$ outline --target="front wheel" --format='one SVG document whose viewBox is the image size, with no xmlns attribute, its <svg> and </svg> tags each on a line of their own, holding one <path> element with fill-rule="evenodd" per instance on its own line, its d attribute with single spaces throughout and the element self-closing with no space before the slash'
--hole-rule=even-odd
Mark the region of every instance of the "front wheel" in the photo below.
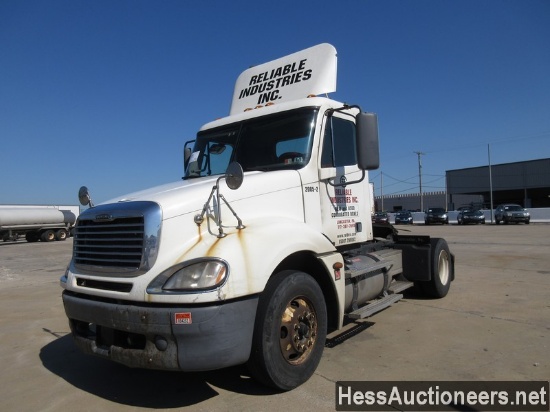
<svg viewBox="0 0 550 412">
<path fill-rule="evenodd" d="M 251 355 L 247 365 L 253 377 L 265 384 L 280 390 L 292 390 L 310 378 L 319 364 L 323 351 L 326 337 L 327 323 L 326 305 L 321 288 L 311 276 L 303 272 L 286 270 L 274 275 L 269 281 L 260 298 L 257 311 Z"/>
</svg>

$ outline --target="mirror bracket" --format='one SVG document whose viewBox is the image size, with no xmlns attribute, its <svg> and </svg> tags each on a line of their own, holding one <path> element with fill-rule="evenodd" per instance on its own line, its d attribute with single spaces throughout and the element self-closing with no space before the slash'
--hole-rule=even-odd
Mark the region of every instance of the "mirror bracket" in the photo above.
<svg viewBox="0 0 550 412">
<path fill-rule="evenodd" d="M 225 179 L 228 187 L 232 190 L 237 190 L 242 184 L 244 177 L 244 173 L 241 165 L 237 162 L 232 162 L 229 165 L 224 176 L 220 176 L 216 181 L 216 183 L 212 188 L 211 192 L 207 201 L 204 205 L 201 213 L 194 216 L 194 222 L 199 226 L 203 223 L 205 216 L 210 208 L 210 204 L 215 194 L 216 202 L 216 212 L 215 216 L 208 215 L 207 217 L 212 217 L 218 227 L 218 232 L 217 237 L 220 238 L 227 236 L 223 229 L 221 214 L 221 200 L 227 206 L 237 220 L 237 225 L 235 228 L 239 230 L 246 228 L 242 221 L 235 211 L 230 205 L 223 195 L 219 191 L 219 184 L 222 179 Z"/>
</svg>

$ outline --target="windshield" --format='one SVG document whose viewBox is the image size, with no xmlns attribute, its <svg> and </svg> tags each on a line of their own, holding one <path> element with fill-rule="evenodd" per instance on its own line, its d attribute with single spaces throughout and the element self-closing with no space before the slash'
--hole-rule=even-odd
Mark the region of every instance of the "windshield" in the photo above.
<svg viewBox="0 0 550 412">
<path fill-rule="evenodd" d="M 474 215 L 482 215 L 483 213 L 482 211 L 478 210 L 467 209 L 463 211 L 463 214 Z"/>
<path fill-rule="evenodd" d="M 523 207 L 522 207 L 518 205 L 508 205 L 510 206 L 506 206 L 503 208 L 507 211 L 523 211 Z"/>
<path fill-rule="evenodd" d="M 259 170 L 264 171 L 286 169 L 299 169 L 306 165 L 310 158 L 314 131 L 314 120 L 318 110 L 309 108 L 252 119 L 211 130 L 199 132 L 186 169 L 186 178 L 223 174 L 230 162 L 235 161 L 239 162 L 245 171 Z"/>
</svg>

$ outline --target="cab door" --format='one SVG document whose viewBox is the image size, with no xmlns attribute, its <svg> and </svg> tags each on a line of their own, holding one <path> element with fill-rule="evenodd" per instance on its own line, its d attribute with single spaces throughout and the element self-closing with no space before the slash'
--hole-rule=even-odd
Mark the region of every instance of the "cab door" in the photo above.
<svg viewBox="0 0 550 412">
<path fill-rule="evenodd" d="M 372 227 L 369 204 L 370 200 L 368 174 L 359 169 L 357 164 L 355 116 L 349 112 L 330 112 L 325 115 L 324 130 L 319 169 L 320 204 L 323 233 L 337 246 L 343 246 L 372 239 Z"/>
</svg>

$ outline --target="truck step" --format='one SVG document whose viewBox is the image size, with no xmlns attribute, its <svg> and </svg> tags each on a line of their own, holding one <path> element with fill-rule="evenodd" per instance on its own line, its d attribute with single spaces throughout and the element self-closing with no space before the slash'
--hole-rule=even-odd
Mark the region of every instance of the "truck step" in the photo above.
<svg viewBox="0 0 550 412">
<path fill-rule="evenodd" d="M 357 319 L 362 319 L 370 316 L 390 306 L 394 303 L 398 301 L 403 298 L 403 294 L 390 294 L 369 304 L 354 311 L 348 314 L 348 318 L 356 320 Z"/>
<path fill-rule="evenodd" d="M 394 294 L 401 292 L 414 286 L 414 283 L 409 281 L 394 281 L 390 286 L 387 293 Z"/>
<path fill-rule="evenodd" d="M 343 329 L 333 332 L 326 337 L 325 347 L 332 348 L 338 345 L 355 336 L 364 330 L 374 325 L 374 322 L 364 321 L 359 322 L 355 321 L 343 327 Z"/>
</svg>

